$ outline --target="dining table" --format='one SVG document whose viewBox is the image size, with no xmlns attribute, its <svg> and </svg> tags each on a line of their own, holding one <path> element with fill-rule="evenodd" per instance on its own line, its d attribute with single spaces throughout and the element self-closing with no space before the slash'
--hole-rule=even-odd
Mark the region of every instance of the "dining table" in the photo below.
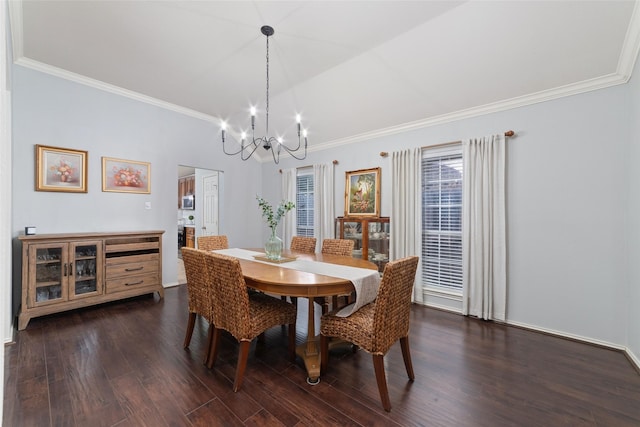
<svg viewBox="0 0 640 427">
<path fill-rule="evenodd" d="M 373 263 L 359 258 L 318 253 L 299 253 L 284 249 L 281 260 L 267 260 L 263 249 L 243 249 L 233 248 L 213 251 L 235 257 L 239 260 L 246 285 L 261 292 L 283 296 L 308 298 L 307 340 L 296 347 L 296 353 L 304 362 L 307 373 L 307 383 L 314 385 L 320 382 L 320 362 L 319 339 L 316 335 L 314 298 L 348 294 L 356 290 L 356 302 L 340 311 L 344 315 L 348 315 L 359 307 L 374 300 L 379 286 L 380 279 L 377 266 Z"/>
</svg>

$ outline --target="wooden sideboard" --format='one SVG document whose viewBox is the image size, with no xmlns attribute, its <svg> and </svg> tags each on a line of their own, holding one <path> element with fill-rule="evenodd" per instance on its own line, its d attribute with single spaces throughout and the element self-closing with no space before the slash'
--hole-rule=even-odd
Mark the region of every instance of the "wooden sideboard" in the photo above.
<svg viewBox="0 0 640 427">
<path fill-rule="evenodd" d="M 23 330 L 32 318 L 158 291 L 160 298 L 164 295 L 162 283 L 162 236 L 165 231 L 145 231 L 140 232 L 90 233 L 76 233 L 33 235 L 23 235 L 18 237 L 22 244 L 22 298 L 18 324 L 18 329 Z"/>
</svg>

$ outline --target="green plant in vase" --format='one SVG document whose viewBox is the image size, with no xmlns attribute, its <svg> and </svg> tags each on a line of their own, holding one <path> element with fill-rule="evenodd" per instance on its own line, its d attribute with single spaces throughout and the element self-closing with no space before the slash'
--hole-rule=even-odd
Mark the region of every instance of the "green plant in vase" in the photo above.
<svg viewBox="0 0 640 427">
<path fill-rule="evenodd" d="M 266 221 L 271 230 L 271 233 L 265 245 L 265 253 L 268 259 L 275 260 L 279 260 L 281 257 L 283 246 L 283 242 L 276 234 L 277 228 L 282 217 L 289 211 L 295 208 L 295 203 L 288 201 L 281 201 L 274 213 L 273 207 L 261 197 L 255 196 L 262 211 L 262 216 Z"/>
</svg>

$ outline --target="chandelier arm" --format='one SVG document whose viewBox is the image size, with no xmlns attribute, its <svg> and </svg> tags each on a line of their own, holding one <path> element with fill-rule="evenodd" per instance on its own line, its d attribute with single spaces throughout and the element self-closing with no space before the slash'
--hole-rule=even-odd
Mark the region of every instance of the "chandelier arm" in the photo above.
<svg viewBox="0 0 640 427">
<path fill-rule="evenodd" d="M 241 152 L 241 159 L 244 161 L 248 160 L 258 148 L 258 144 L 254 141 L 247 146 L 244 147 L 246 148 L 252 146 L 253 148 L 246 158 L 243 153 L 247 151 L 246 149 Z"/>
<path fill-rule="evenodd" d="M 302 160 L 306 159 L 307 154 L 307 150 L 305 146 L 304 153 L 301 157 L 296 156 L 295 153 L 298 150 L 291 150 L 284 146 L 283 147 L 288 154 L 292 157 L 298 160 Z"/>
<path fill-rule="evenodd" d="M 255 141 L 250 143 L 246 145 L 242 145 L 237 151 L 233 152 L 229 152 L 226 150 L 226 146 L 224 140 L 223 143 L 223 152 L 228 155 L 236 155 L 241 154 L 241 156 L 242 160 L 246 160 L 251 157 L 251 156 L 258 146 L 256 144 L 255 146 Z M 248 156 L 249 157 L 243 158 L 243 154 L 251 149 L 252 148 L 253 148 Z"/>
</svg>

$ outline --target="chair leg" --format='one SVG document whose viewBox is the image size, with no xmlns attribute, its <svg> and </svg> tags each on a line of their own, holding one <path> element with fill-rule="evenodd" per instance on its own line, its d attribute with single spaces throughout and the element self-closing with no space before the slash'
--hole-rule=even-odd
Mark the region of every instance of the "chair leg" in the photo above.
<svg viewBox="0 0 640 427">
<path fill-rule="evenodd" d="M 233 391 L 236 392 L 240 389 L 243 382 L 247 361 L 251 343 L 250 341 L 241 341 L 240 344 L 238 359 L 235 378 L 233 387 Z"/>
<path fill-rule="evenodd" d="M 289 355 L 291 362 L 295 362 L 296 356 L 296 323 L 292 323 L 288 325 L 288 333 L 289 343 L 288 341 L 289 349 Z"/>
<path fill-rule="evenodd" d="M 386 412 L 390 412 L 391 406 L 387 386 L 384 368 L 384 355 L 373 355 L 373 361 L 376 378 L 382 405 Z"/>
<path fill-rule="evenodd" d="M 321 363 L 321 372 L 326 370 L 328 366 L 329 349 L 328 348 L 329 338 L 324 335 L 320 334 L 320 341 Z"/>
<path fill-rule="evenodd" d="M 208 331 L 207 346 L 207 350 L 204 361 L 204 364 L 208 366 L 211 355 L 212 349 L 212 342 L 215 328 L 214 325 L 210 324 L 209 327 Z"/>
<path fill-rule="evenodd" d="M 188 348 L 191 340 L 195 324 L 196 317 L 196 313 L 189 313 L 187 328 L 183 346 L 184 349 Z"/>
<path fill-rule="evenodd" d="M 413 381 L 415 379 L 410 352 L 409 341 L 408 336 L 400 339 L 401 348 L 406 369 L 409 379 Z"/>
<path fill-rule="evenodd" d="M 214 329 L 212 339 L 210 344 L 209 357 L 207 366 L 210 370 L 214 365 L 216 361 L 219 348 L 220 339 L 222 334 L 222 330 L 212 325 Z"/>
</svg>

